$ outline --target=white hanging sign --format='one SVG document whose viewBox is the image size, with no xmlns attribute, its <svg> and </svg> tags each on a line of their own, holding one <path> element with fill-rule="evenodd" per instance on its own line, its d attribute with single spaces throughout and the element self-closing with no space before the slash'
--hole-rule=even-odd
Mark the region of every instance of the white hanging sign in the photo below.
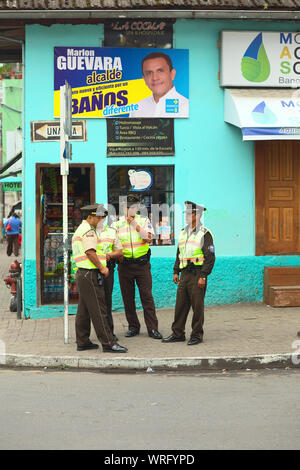
<svg viewBox="0 0 300 470">
<path fill-rule="evenodd" d="M 289 88 L 300 87 L 300 32 L 234 31 L 222 31 L 221 36 L 221 62 L 220 85 L 225 87 L 229 86 L 252 87 L 285 87 Z"/>
<path fill-rule="evenodd" d="M 138 170 L 130 169 L 128 172 L 129 177 L 131 186 L 132 186 L 131 191 L 145 191 L 149 189 L 152 185 L 152 175 L 148 170 L 142 169 Z"/>
</svg>

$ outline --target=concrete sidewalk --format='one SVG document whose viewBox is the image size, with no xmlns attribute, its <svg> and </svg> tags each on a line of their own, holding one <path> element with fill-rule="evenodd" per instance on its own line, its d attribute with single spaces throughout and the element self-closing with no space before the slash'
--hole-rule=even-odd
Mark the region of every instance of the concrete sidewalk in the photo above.
<svg viewBox="0 0 300 470">
<path fill-rule="evenodd" d="M 8 367 L 50 367 L 126 371 L 133 370 L 146 371 L 191 369 L 196 370 L 211 370 L 252 368 L 299 367 L 300 357 L 300 339 L 296 336 L 300 328 L 300 308 L 272 308 L 262 304 L 237 304 L 206 307 L 204 343 L 194 346 L 187 346 L 186 342 L 170 344 L 164 344 L 148 337 L 146 330 L 142 312 L 139 312 L 141 327 L 141 334 L 132 338 L 124 338 L 127 328 L 127 324 L 124 313 L 114 313 L 115 332 L 119 339 L 119 343 L 129 349 L 127 354 L 115 354 L 103 353 L 101 346 L 97 350 L 77 352 L 75 340 L 75 315 L 69 315 L 69 344 L 64 344 L 64 318 L 18 320 L 16 314 L 9 311 L 10 292 L 6 287 L 3 280 L 14 257 L 8 258 L 5 253 L 5 247 L 0 246 L 0 365 Z M 157 312 L 160 332 L 165 336 L 171 333 L 170 327 L 173 320 L 173 309 L 164 309 Z M 187 324 L 186 335 L 189 339 L 191 314 Z M 91 341 L 99 343 L 92 328 Z"/>
</svg>

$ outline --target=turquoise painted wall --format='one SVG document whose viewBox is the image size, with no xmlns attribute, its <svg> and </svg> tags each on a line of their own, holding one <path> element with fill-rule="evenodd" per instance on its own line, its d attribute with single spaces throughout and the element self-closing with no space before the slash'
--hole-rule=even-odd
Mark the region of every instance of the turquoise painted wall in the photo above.
<svg viewBox="0 0 300 470">
<path fill-rule="evenodd" d="M 263 266 L 269 264 L 291 265 L 299 263 L 299 256 L 255 257 L 254 147 L 252 142 L 243 142 L 240 130 L 224 122 L 223 91 L 219 86 L 217 76 L 219 69 L 219 54 L 217 43 L 221 30 L 259 30 L 298 31 L 298 22 L 215 21 L 211 20 L 177 20 L 174 26 L 175 48 L 187 48 L 190 52 L 190 119 L 175 119 L 175 157 L 134 157 L 125 161 L 121 158 L 106 158 L 106 120 L 88 119 L 88 142 L 73 144 L 73 162 L 96 162 L 96 201 L 107 203 L 106 166 L 128 164 L 138 165 L 157 164 L 175 164 L 175 203 L 182 204 L 186 200 L 192 200 L 207 206 L 204 223 L 214 234 L 217 259 L 216 265 L 210 280 L 206 300 L 208 304 L 217 303 L 262 301 L 262 280 Z M 25 144 L 25 180 L 24 197 L 25 219 L 24 250 L 25 314 L 32 317 L 62 315 L 62 308 L 36 307 L 35 220 L 35 163 L 59 163 L 59 143 L 30 143 L 30 121 L 53 119 L 53 87 L 54 63 L 53 46 L 101 46 L 103 37 L 103 25 L 55 25 L 48 27 L 29 24 L 26 28 L 26 57 L 25 99 L 26 121 Z M 176 287 L 172 283 L 172 269 L 176 247 L 152 247 L 153 291 L 157 307 L 168 307 L 175 304 Z M 114 309 L 123 310 L 117 281 L 114 296 Z M 175 221 L 178 231 L 184 221 L 180 214 Z"/>
</svg>

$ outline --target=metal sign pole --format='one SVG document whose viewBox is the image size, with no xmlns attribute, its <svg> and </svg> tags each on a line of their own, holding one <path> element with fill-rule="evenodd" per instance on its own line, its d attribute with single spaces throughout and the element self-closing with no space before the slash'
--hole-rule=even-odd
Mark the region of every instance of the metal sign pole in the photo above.
<svg viewBox="0 0 300 470">
<path fill-rule="evenodd" d="M 62 177 L 63 204 L 63 241 L 64 271 L 64 341 L 67 345 L 69 341 L 69 334 L 68 313 L 69 308 L 68 289 L 69 280 L 68 256 L 68 208 L 67 204 L 68 198 L 68 175 L 64 174 Z"/>
<path fill-rule="evenodd" d="M 71 157 L 71 147 L 69 143 L 69 138 L 72 131 L 72 113 L 71 109 L 72 97 L 72 90 L 66 81 L 65 85 L 60 87 L 60 163 L 61 161 L 60 171 L 62 178 L 63 217 L 63 247 L 64 269 L 64 341 L 66 345 L 69 341 L 69 324 L 68 320 L 69 306 L 69 270 L 68 247 L 68 184 L 69 164 L 69 160 Z"/>
</svg>

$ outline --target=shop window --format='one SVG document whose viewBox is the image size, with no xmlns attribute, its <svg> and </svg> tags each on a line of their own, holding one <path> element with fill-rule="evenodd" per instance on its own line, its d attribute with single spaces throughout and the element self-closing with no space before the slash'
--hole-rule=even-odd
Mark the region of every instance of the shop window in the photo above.
<svg viewBox="0 0 300 470">
<path fill-rule="evenodd" d="M 122 215 L 120 201 L 120 197 L 125 196 L 130 192 L 134 192 L 142 199 L 142 203 L 146 209 L 154 230 L 154 234 L 152 242 L 153 245 L 174 245 L 174 166 L 153 166 L 149 165 L 145 166 L 108 166 L 107 170 L 108 184 L 108 203 L 113 206 L 116 215 Z"/>
<path fill-rule="evenodd" d="M 39 190 L 37 192 L 37 268 L 40 285 L 38 289 L 38 299 L 40 304 L 62 304 L 64 296 L 63 261 L 63 250 L 62 179 L 60 173 L 60 167 L 56 165 L 50 165 L 46 166 L 38 165 L 37 170 L 37 181 Z M 94 202 L 94 165 L 70 165 L 68 180 L 68 223 L 69 273 L 69 302 L 76 302 L 78 298 L 73 270 L 71 254 L 71 242 L 73 234 L 82 221 L 80 207 Z"/>
</svg>

